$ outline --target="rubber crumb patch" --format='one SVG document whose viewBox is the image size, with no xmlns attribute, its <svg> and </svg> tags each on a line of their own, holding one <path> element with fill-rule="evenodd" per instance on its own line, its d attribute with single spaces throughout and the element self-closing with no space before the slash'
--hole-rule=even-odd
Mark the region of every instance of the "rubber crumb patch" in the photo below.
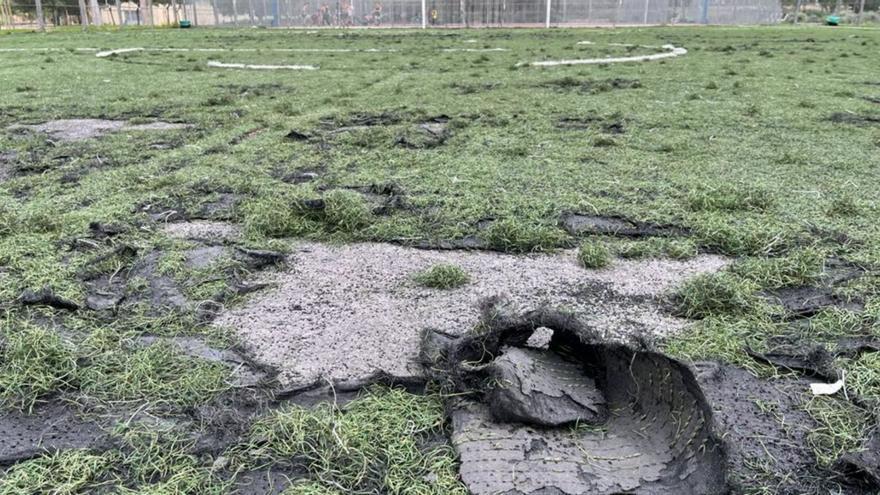
<svg viewBox="0 0 880 495">
<path fill-rule="evenodd" d="M 191 127 L 191 124 L 164 122 L 160 121 L 142 124 L 131 124 L 125 121 L 100 119 L 59 119 L 33 125 L 14 125 L 7 128 L 7 130 L 14 131 L 36 132 L 46 134 L 51 138 L 61 141 L 78 141 L 95 138 L 114 132 L 129 131 L 160 131 L 182 129 Z"/>
<path fill-rule="evenodd" d="M 253 357 L 260 363 L 278 369 L 283 386 L 311 383 L 321 378 L 340 380 L 361 379 L 379 371 L 400 377 L 422 375 L 417 360 L 420 332 L 426 327 L 457 336 L 475 326 L 481 317 L 478 301 L 491 296 L 504 296 L 523 309 L 547 304 L 569 310 L 606 337 L 617 339 L 640 333 L 665 335 L 683 328 L 688 322 L 668 315 L 661 307 L 664 294 L 686 278 L 723 268 L 729 261 L 719 256 L 702 256 L 686 261 L 662 260 L 617 260 L 612 267 L 600 270 L 585 270 L 577 264 L 575 251 L 565 251 L 552 255 L 518 256 L 484 252 L 432 251 L 373 243 L 332 246 L 316 243 L 302 243 L 287 262 L 290 269 L 262 282 L 275 282 L 277 289 L 263 292 L 244 307 L 221 313 L 214 324 L 235 329 Z M 412 280 L 415 274 L 437 264 L 454 264 L 467 271 L 472 282 L 460 288 L 446 291 L 420 287 Z"/>
</svg>

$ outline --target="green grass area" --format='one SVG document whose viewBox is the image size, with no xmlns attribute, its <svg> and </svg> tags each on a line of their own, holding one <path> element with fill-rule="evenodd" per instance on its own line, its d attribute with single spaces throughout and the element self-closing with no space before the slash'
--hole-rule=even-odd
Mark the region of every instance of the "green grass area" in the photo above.
<svg viewBox="0 0 880 495">
<path fill-rule="evenodd" d="M 1 34 L 0 57 L 0 405 L 27 410 L 63 391 L 95 404 L 178 411 L 209 402 L 228 387 L 225 368 L 185 356 L 169 346 L 137 346 L 138 335 L 215 335 L 193 314 L 156 310 L 145 300 L 108 319 L 83 310 L 73 313 L 24 309 L 14 302 L 24 290 L 45 288 L 82 305 L 88 273 L 114 278 L 158 252 L 157 271 L 180 283 L 188 297 L 201 302 L 229 288 L 223 274 L 250 275 L 247 267 L 226 257 L 202 269 L 186 267 L 187 243 L 169 239 L 150 216 L 172 212 L 207 216 L 242 226 L 247 247 L 289 250 L 288 237 L 334 241 L 434 241 L 478 236 L 492 249 L 521 254 L 580 245 L 585 266 L 604 266 L 611 256 L 689 258 L 706 250 L 736 257 L 729 271 L 688 281 L 673 298 L 678 313 L 699 320 L 690 330 L 664 343 L 666 351 L 687 359 L 721 359 L 762 372 L 744 352 L 785 329 L 757 293 L 816 281 L 827 258 L 841 257 L 871 269 L 880 263 L 880 123 L 880 76 L 875 63 L 880 30 L 762 27 L 430 31 L 142 30 Z M 258 422 L 244 451 L 268 465 L 295 456 L 312 478 L 287 492 L 302 495 L 378 489 L 401 494 L 407 484 L 418 484 L 417 493 L 457 493 L 454 456 L 446 450 L 424 452 L 416 441 L 443 431 L 439 399 L 395 391 L 374 394 L 342 411 L 282 409 Z M 155 493 L 223 492 L 204 460 L 189 456 L 185 444 L 127 433 L 125 449 L 104 453 L 69 451 L 16 465 L 0 482 L 0 493 L 40 492 L 77 493 L 102 484 Z M 7 129 L 59 118 L 107 118 L 143 123 L 159 120 L 192 124 L 184 130 L 121 132 L 82 142 L 62 142 Z M 868 303 L 864 314 L 830 309 L 812 319 L 808 334 L 829 345 L 838 337 L 880 331 L 880 279 L 872 273 L 842 291 Z M 616 216 L 680 228 L 690 236 L 641 240 L 573 239 L 558 225 L 562 212 Z M 869 421 L 834 401 L 817 400 L 805 405 L 821 426 L 810 438 L 822 464 L 859 442 Z M 688 55 L 651 63 L 537 68 L 517 65 L 521 62 L 650 53 L 652 49 L 619 47 L 616 43 L 684 46 Z M 874 357 L 842 362 L 856 391 L 877 404 L 879 364 Z M 207 67 L 207 61 L 317 65 L 317 71 L 243 71 Z M 223 52 L 141 51 L 100 58 L 76 48 L 112 49 L 128 47 L 248 49 Z M 467 278 L 457 270 L 428 274 L 428 285 L 455 286 Z M 108 240 L 91 235 L 92 222 L 124 228 Z M 124 283 L 133 300 L 150 281 L 133 276 Z M 291 48 L 357 49 L 349 52 L 272 51 Z M 480 53 L 442 51 L 464 47 L 509 49 Z M 231 196 L 235 206 L 214 213 L 213 207 Z M 423 129 L 443 121 L 442 138 Z M 429 472 L 437 481 L 422 487 Z"/>
<path fill-rule="evenodd" d="M 285 464 L 301 465 L 316 478 L 317 482 L 293 489 L 292 493 L 303 494 L 335 490 L 341 493 L 378 493 L 463 494 L 468 493 L 458 480 L 454 454 L 448 446 L 425 448 L 427 444 L 444 430 L 443 406 L 439 396 L 417 396 L 398 389 L 374 388 L 340 410 L 330 406 L 323 406 L 310 410 L 293 406 L 274 411 L 253 425 L 249 440 L 235 454 L 241 461 L 253 466 Z"/>
<path fill-rule="evenodd" d="M 458 266 L 445 264 L 437 264 L 415 275 L 413 280 L 419 285 L 430 288 L 443 289 L 452 289 L 465 285 L 470 282 L 470 277 L 467 272 Z"/>
<path fill-rule="evenodd" d="M 602 268 L 608 266 L 611 261 L 611 254 L 609 249 L 603 244 L 599 242 L 585 242 L 579 247 L 577 257 L 581 265 L 586 268 Z"/>
</svg>

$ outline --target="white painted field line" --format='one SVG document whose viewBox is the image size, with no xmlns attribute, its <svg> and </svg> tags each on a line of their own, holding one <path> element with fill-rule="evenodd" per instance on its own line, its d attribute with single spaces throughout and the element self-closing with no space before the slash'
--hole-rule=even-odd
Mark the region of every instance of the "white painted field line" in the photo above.
<svg viewBox="0 0 880 495">
<path fill-rule="evenodd" d="M 623 47 L 627 48 L 636 47 L 650 49 L 664 49 L 670 45 L 657 46 L 655 45 L 643 45 L 628 43 L 611 42 L 607 43 L 598 43 L 591 41 L 586 40 L 577 42 L 576 45 L 601 45 L 617 47 Z"/>
<path fill-rule="evenodd" d="M 0 48 L 0 52 L 28 52 L 32 51 L 39 52 L 53 52 L 70 51 L 66 48 L 50 47 L 28 47 L 24 48 Z M 99 50 L 96 48 L 91 48 L 84 47 L 80 48 L 74 48 L 71 50 L 80 51 L 95 52 Z"/>
<path fill-rule="evenodd" d="M 211 60 L 207 62 L 208 67 L 260 70 L 316 70 L 320 67 L 309 65 L 261 65 L 237 63 L 225 63 Z"/>
<path fill-rule="evenodd" d="M 100 58 L 104 58 L 113 55 L 124 53 L 134 52 L 139 51 L 143 51 L 145 48 L 140 48 L 134 47 L 136 48 L 125 48 L 117 49 L 113 50 L 103 51 L 96 53 L 96 57 Z"/>
<path fill-rule="evenodd" d="M 511 51 L 506 48 L 484 48 L 480 49 L 474 48 L 445 48 L 440 51 L 447 52 L 498 52 Z"/>
<path fill-rule="evenodd" d="M 541 61 L 520 63 L 516 66 L 549 66 L 572 65 L 604 64 L 613 63 L 643 62 L 681 56 L 687 54 L 687 49 L 680 47 L 676 47 L 672 45 L 662 45 L 665 52 L 656 54 L 622 57 L 614 57 L 583 59 L 562 60 L 552 61 Z"/>
<path fill-rule="evenodd" d="M 310 52 L 321 53 L 339 53 L 362 52 L 368 53 L 383 52 L 394 52 L 397 50 L 391 49 L 385 49 L 371 48 L 367 49 L 345 48 L 334 49 L 332 48 L 266 48 L 262 49 L 252 48 L 155 48 L 133 47 L 129 48 L 122 48 L 97 52 L 95 57 L 104 58 L 112 55 L 143 51 L 166 52 L 256 52 L 260 51 L 273 52 L 291 52 L 295 53 L 300 52 L 306 53 Z"/>
</svg>

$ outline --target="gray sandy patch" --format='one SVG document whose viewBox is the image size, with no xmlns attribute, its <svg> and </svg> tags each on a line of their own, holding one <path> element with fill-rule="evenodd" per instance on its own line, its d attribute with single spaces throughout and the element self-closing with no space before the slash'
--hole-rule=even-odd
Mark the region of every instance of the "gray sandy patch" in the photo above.
<svg viewBox="0 0 880 495">
<path fill-rule="evenodd" d="M 0 151 L 0 183 L 13 177 L 13 164 L 18 160 L 18 153 L 15 151 Z"/>
<path fill-rule="evenodd" d="M 160 121 L 142 124 L 130 124 L 126 121 L 101 119 L 57 119 L 40 124 L 28 125 L 14 125 L 7 128 L 9 130 L 27 130 L 47 134 L 52 138 L 61 141 L 78 141 L 95 138 L 114 132 L 127 131 L 158 131 L 180 129 L 190 127 L 190 124 L 164 122 Z"/>
<path fill-rule="evenodd" d="M 640 332 L 663 336 L 680 329 L 688 322 L 671 316 L 661 310 L 661 298 L 678 283 L 697 274 L 719 270 L 729 262 L 718 256 L 700 256 L 689 261 L 661 260 L 619 260 L 604 270 L 587 270 L 578 266 L 574 250 L 551 255 L 517 256 L 483 252 L 421 250 L 391 245 L 370 243 L 333 246 L 316 243 L 303 243 L 293 252 L 289 270 L 276 276 L 278 288 L 264 293 L 244 307 L 222 313 L 214 323 L 235 329 L 256 361 L 279 369 L 282 385 L 305 384 L 321 378 L 345 380 L 363 378 L 378 370 L 397 376 L 422 375 L 417 360 L 420 331 L 426 327 L 457 335 L 471 329 L 480 319 L 479 301 L 500 294 L 524 310 L 546 305 L 571 311 L 606 337 L 621 339 Z M 411 280 L 414 274 L 440 262 L 458 265 L 469 273 L 473 282 L 463 287 L 448 291 L 421 288 Z"/>
<path fill-rule="evenodd" d="M 193 269 L 203 269 L 208 267 L 227 255 L 227 248 L 220 246 L 201 246 L 188 251 L 185 256 L 185 267 Z"/>
<path fill-rule="evenodd" d="M 191 221 L 193 222 L 171 223 L 165 224 L 162 229 L 164 233 L 173 238 L 179 239 L 196 240 L 212 242 L 231 242 L 240 238 L 241 234 L 241 230 L 238 226 L 224 222 L 206 221 Z"/>
</svg>

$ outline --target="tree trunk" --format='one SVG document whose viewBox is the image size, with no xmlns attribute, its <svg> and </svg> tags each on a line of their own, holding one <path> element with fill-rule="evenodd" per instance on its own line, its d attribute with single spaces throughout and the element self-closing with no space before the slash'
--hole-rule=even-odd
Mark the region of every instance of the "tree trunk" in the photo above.
<svg viewBox="0 0 880 495">
<path fill-rule="evenodd" d="M 232 0 L 233 16 L 233 23 L 234 27 L 238 27 L 238 17 L 237 4 L 237 0 Z"/>
<path fill-rule="evenodd" d="M 81 25 L 84 30 L 89 26 L 88 14 L 86 5 L 85 0 L 78 0 L 79 7 L 80 21 Z"/>
<path fill-rule="evenodd" d="M 35 0 L 35 6 L 37 21 L 38 29 L 41 33 L 45 31 L 45 24 L 42 5 L 42 0 Z"/>
<path fill-rule="evenodd" d="M 155 21 L 153 11 L 153 4 L 152 0 L 148 0 L 146 1 L 147 7 L 147 21 L 148 25 L 153 26 L 155 26 Z"/>
<path fill-rule="evenodd" d="M 122 12 L 121 4 L 121 0 L 115 0 L 115 6 L 117 11 L 117 15 L 119 19 L 119 26 L 120 28 L 124 26 L 124 20 Z"/>
<path fill-rule="evenodd" d="M 214 21 L 214 25 L 219 27 L 220 23 L 219 14 L 217 4 L 217 0 L 212 0 L 212 9 Z"/>
<path fill-rule="evenodd" d="M 92 18 L 92 23 L 96 26 L 101 26 L 103 23 L 101 10 L 97 0 L 90 0 L 90 7 Z"/>
<path fill-rule="evenodd" d="M 253 3 L 253 0 L 248 0 L 249 16 L 251 26 L 255 25 L 255 11 Z"/>
</svg>

